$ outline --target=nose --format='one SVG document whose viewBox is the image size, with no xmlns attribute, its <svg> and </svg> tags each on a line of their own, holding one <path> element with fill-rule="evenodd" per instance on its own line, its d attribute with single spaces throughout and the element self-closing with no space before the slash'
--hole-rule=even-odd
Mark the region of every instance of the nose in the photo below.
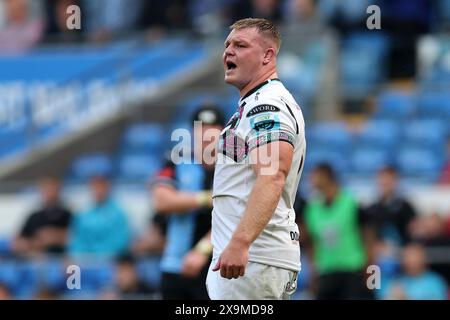
<svg viewBox="0 0 450 320">
<path fill-rule="evenodd" d="M 226 48 L 225 49 L 223 55 L 224 59 L 225 58 L 230 55 L 233 55 L 234 53 L 232 49 L 231 50 L 231 45 Z"/>
</svg>

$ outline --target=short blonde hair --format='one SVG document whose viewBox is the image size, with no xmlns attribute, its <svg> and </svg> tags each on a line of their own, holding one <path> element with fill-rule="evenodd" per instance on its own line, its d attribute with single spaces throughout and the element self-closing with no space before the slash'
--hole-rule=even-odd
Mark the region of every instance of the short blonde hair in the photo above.
<svg viewBox="0 0 450 320">
<path fill-rule="evenodd" d="M 258 18 L 246 18 L 237 21 L 230 26 L 230 30 L 235 30 L 250 28 L 256 28 L 261 34 L 275 42 L 276 46 L 276 53 L 278 54 L 281 44 L 281 36 L 277 26 L 272 22 L 266 19 Z"/>
</svg>

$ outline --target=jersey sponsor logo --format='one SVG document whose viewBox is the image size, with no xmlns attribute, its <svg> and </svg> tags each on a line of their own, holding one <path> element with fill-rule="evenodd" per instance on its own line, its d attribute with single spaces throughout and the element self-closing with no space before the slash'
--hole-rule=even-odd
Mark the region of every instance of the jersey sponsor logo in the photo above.
<svg viewBox="0 0 450 320">
<path fill-rule="evenodd" d="M 277 115 L 271 114 L 264 114 L 266 115 L 261 115 L 254 118 L 250 119 L 251 128 L 257 131 L 264 130 L 266 130 L 279 129 L 280 125 L 279 118 Z"/>
<path fill-rule="evenodd" d="M 269 112 L 279 112 L 280 110 L 279 108 L 273 105 L 266 104 L 262 104 L 252 108 L 247 114 L 246 117 L 250 117 L 256 115 L 260 113 Z"/>
</svg>

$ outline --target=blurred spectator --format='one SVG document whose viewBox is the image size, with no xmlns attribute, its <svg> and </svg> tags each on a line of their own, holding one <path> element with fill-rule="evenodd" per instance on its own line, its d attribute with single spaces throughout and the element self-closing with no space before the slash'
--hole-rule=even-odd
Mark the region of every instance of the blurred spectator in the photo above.
<svg viewBox="0 0 450 320">
<path fill-rule="evenodd" d="M 446 160 L 439 180 L 440 184 L 446 185 L 450 185 L 450 135 L 447 140 L 446 153 Z"/>
<path fill-rule="evenodd" d="M 424 249 L 421 245 L 415 244 L 410 244 L 403 250 L 402 257 L 403 274 L 396 280 L 388 284 L 385 293 L 384 298 L 387 299 L 430 300 L 442 300 L 446 299 L 448 289 L 444 279 L 440 276 L 427 268 L 426 254 Z"/>
<path fill-rule="evenodd" d="M 307 207 L 307 200 L 298 192 L 295 199 L 294 205 L 294 209 L 296 216 L 296 222 L 298 225 L 300 233 L 300 243 L 304 246 L 309 247 L 309 244 L 306 243 L 309 239 L 306 238 L 306 233 L 304 219 L 305 215 L 305 211 Z"/>
<path fill-rule="evenodd" d="M 194 157 L 196 161 L 176 165 L 169 159 L 157 177 L 153 191 L 155 208 L 158 213 L 168 215 L 167 240 L 161 263 L 162 277 L 162 291 L 163 299 L 208 299 L 205 283 L 212 252 L 210 237 L 212 203 L 211 190 L 213 182 L 215 158 L 215 148 L 208 160 L 205 156 L 211 143 L 215 144 L 224 124 L 223 114 L 215 106 L 205 106 L 194 112 L 193 121 L 202 121 L 202 128 L 196 127 L 194 132 L 195 146 Z"/>
<path fill-rule="evenodd" d="M 409 225 L 416 215 L 415 211 L 411 204 L 398 193 L 398 173 L 394 167 L 387 166 L 379 171 L 377 178 L 379 193 L 379 199 L 367 209 L 367 214 L 370 224 L 375 230 L 378 240 L 394 246 L 401 246 L 410 241 L 410 236 L 408 232 Z"/>
<path fill-rule="evenodd" d="M 47 41 L 52 41 L 54 40 L 59 42 L 63 41 L 72 42 L 81 40 L 81 32 L 83 29 L 83 25 L 81 25 L 81 30 L 69 30 L 67 27 L 67 20 L 69 16 L 67 13 L 67 8 L 72 5 L 80 6 L 80 0 L 46 0 L 46 7 L 45 7 L 47 15 L 46 31 Z M 83 23 L 83 20 L 80 21 Z"/>
<path fill-rule="evenodd" d="M 44 20 L 41 13 L 41 2 L 38 0 L 4 0 L 5 25 L 0 30 L 0 52 L 7 53 L 18 53 L 26 51 L 36 45 L 42 37 L 44 29 Z"/>
<path fill-rule="evenodd" d="M 323 32 L 324 27 L 324 22 L 317 9 L 317 0 L 291 0 L 287 2 L 287 8 L 283 25 L 283 31 L 290 35 L 301 35 L 302 37 L 309 36 L 316 40 L 318 33 Z"/>
<path fill-rule="evenodd" d="M 314 267 L 318 273 L 316 299 L 367 299 L 371 297 L 366 285 L 364 276 L 365 272 L 364 268 L 368 260 L 364 245 L 362 228 L 365 219 L 355 199 L 349 192 L 341 190 L 334 171 L 329 164 L 318 164 L 311 173 L 311 183 L 319 194 L 308 202 L 305 213 L 304 221 L 309 240 L 312 245 Z"/>
<path fill-rule="evenodd" d="M 148 298 L 149 295 L 154 294 L 155 290 L 151 288 L 145 283 L 140 280 L 136 268 L 136 261 L 130 254 L 125 254 L 118 257 L 116 261 L 115 284 L 115 292 L 110 293 L 107 297 L 111 299 L 118 299 L 122 300 L 127 299 Z"/>
<path fill-rule="evenodd" d="M 70 237 L 69 246 L 70 254 L 74 256 L 79 256 L 85 254 L 93 254 L 101 256 L 116 256 L 127 251 L 130 241 L 130 231 L 126 213 L 122 209 L 110 196 L 110 180 L 104 175 L 102 176 L 95 176 L 91 178 L 90 185 L 95 202 L 94 206 L 90 209 L 75 216 L 70 228 Z"/>
<path fill-rule="evenodd" d="M 368 6 L 377 1 L 361 0 L 356 1 L 352 0 L 319 0 L 320 11 L 326 21 L 344 35 L 345 34 L 356 31 L 367 30 L 366 24 L 366 20 L 368 16 L 366 12 Z"/>
<path fill-rule="evenodd" d="M 157 0 L 148 0 L 144 2 L 139 19 L 139 24 L 140 28 L 147 30 L 148 36 L 150 39 L 157 38 L 164 36 L 167 31 L 174 30 L 189 29 L 191 24 L 188 15 L 188 0 L 161 1 Z"/>
<path fill-rule="evenodd" d="M 390 34 L 392 48 L 391 48 L 389 65 L 390 75 L 391 79 L 411 78 L 415 76 L 416 72 L 417 50 L 416 41 L 420 36 L 429 32 L 433 8 L 435 1 L 423 0 L 380 0 L 382 29 Z"/>
<path fill-rule="evenodd" d="M 10 290 L 6 284 L 0 283 L 0 300 L 8 300 L 12 299 L 12 296 Z"/>
<path fill-rule="evenodd" d="M 281 2 L 278 0 L 244 0 L 240 1 L 236 1 L 231 10 L 231 19 L 230 23 L 234 23 L 236 21 L 240 19 L 251 17 L 260 18 L 264 18 L 272 21 L 275 23 L 280 23 L 282 19 L 282 13 Z"/>
<path fill-rule="evenodd" d="M 142 0 L 133 0 L 132 6 L 128 0 L 97 0 L 93 1 L 89 0 L 82 0 L 81 4 L 83 8 L 84 17 L 83 21 L 83 25 L 90 39 L 97 41 L 106 41 L 119 36 L 129 34 L 138 28 L 139 16 L 142 12 L 143 2 Z"/>
<path fill-rule="evenodd" d="M 426 214 L 419 216 L 413 220 L 410 226 L 410 232 L 415 241 L 419 241 L 423 244 L 430 245 L 436 244 L 437 245 L 444 243 L 445 244 L 450 244 L 448 240 L 450 238 L 447 234 L 446 226 L 446 222 L 445 218 L 435 213 L 426 215 Z"/>
<path fill-rule="evenodd" d="M 19 234 L 13 242 L 13 250 L 16 254 L 23 255 L 27 255 L 43 253 L 48 253 L 59 254 L 65 252 L 67 241 L 67 234 L 72 215 L 70 211 L 65 207 L 60 198 L 60 182 L 55 178 L 51 177 L 47 177 L 38 182 L 42 200 L 42 207 L 29 215 Z"/>
<path fill-rule="evenodd" d="M 164 214 L 157 213 L 152 217 L 150 225 L 148 229 L 141 238 L 138 239 L 133 245 L 132 249 L 133 253 L 138 255 L 157 254 L 162 254 L 165 246 L 166 241 L 167 227 L 167 218 Z"/>
</svg>

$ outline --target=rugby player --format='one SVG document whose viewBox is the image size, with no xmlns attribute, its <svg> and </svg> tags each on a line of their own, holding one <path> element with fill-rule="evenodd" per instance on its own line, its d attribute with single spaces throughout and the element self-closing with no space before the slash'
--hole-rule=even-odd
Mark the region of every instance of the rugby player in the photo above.
<svg viewBox="0 0 450 320">
<path fill-rule="evenodd" d="M 225 82 L 234 86 L 240 91 L 240 98 L 236 112 L 221 133 L 218 156 L 214 176 L 213 195 L 212 230 L 213 257 L 207 276 L 208 295 L 212 299 L 288 299 L 295 292 L 300 264 L 299 232 L 295 220 L 294 201 L 303 168 L 306 147 L 303 116 L 299 105 L 277 77 L 277 55 L 280 49 L 281 38 L 276 26 L 268 20 L 248 18 L 236 22 L 230 27 L 231 31 L 226 39 L 223 60 L 225 72 Z"/>
</svg>

